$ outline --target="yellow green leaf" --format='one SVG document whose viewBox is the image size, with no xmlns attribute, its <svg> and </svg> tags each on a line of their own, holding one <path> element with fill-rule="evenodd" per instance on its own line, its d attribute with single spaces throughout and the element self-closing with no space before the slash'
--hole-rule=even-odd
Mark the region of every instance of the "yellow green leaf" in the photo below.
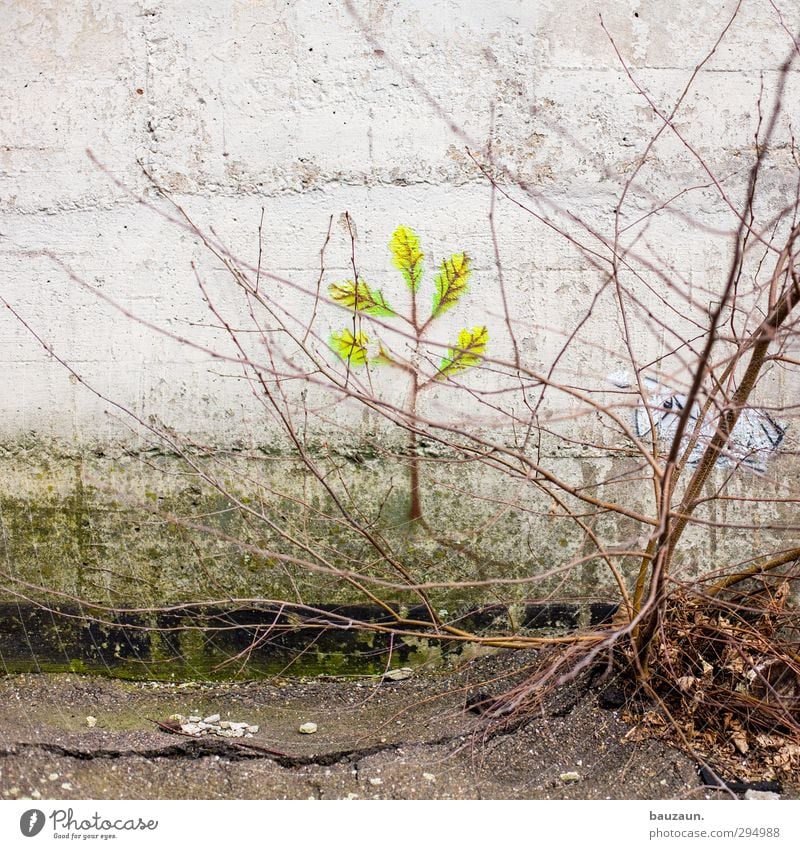
<svg viewBox="0 0 800 849">
<path fill-rule="evenodd" d="M 423 268 L 422 261 L 425 255 L 420 251 L 419 239 L 415 232 L 410 228 L 401 225 L 397 227 L 392 236 L 389 245 L 395 267 L 400 270 L 407 284 L 413 291 L 417 290 L 422 276 Z"/>
<path fill-rule="evenodd" d="M 448 259 L 443 260 L 440 270 L 435 279 L 435 291 L 433 301 L 432 317 L 437 317 L 455 305 L 466 290 L 468 281 L 471 274 L 471 261 L 468 255 L 464 253 L 454 254 Z"/>
<path fill-rule="evenodd" d="M 476 326 L 471 329 L 465 328 L 459 332 L 457 345 L 449 348 L 446 355 L 441 361 L 437 375 L 437 379 L 443 379 L 475 366 L 479 364 L 485 352 L 489 340 L 487 326 Z"/>
<path fill-rule="evenodd" d="M 382 292 L 378 290 L 372 290 L 365 281 L 359 280 L 357 284 L 350 280 L 332 284 L 329 288 L 330 297 L 340 305 L 355 310 L 378 316 L 394 316 L 395 312 L 391 308 Z"/>
<path fill-rule="evenodd" d="M 364 333 L 360 331 L 354 335 L 350 330 L 345 328 L 339 332 L 332 333 L 329 342 L 331 348 L 343 359 L 353 365 L 364 365 L 367 361 L 367 346 L 370 338 Z"/>
</svg>

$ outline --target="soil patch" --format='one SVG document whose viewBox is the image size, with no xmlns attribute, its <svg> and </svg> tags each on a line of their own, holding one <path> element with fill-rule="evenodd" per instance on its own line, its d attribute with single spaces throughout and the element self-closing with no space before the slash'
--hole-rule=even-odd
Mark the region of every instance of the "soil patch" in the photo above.
<svg viewBox="0 0 800 849">
<path fill-rule="evenodd" d="M 202 683 L 130 682 L 70 674 L 11 675 L 0 680 L 0 797 L 8 799 L 335 798 L 518 799 L 709 798 L 724 795 L 704 788 L 692 759 L 660 740 L 632 739 L 621 709 L 602 709 L 597 690 L 567 687 L 543 704 L 540 714 L 519 726 L 487 728 L 485 718 L 468 707 L 476 692 L 492 694 L 510 686 L 536 659 L 532 652 L 503 652 L 462 664 L 459 668 L 390 682 L 379 677 L 359 679 L 273 679 L 258 682 Z M 259 732 L 245 742 L 283 753 L 274 755 L 224 739 L 192 738 L 161 732 L 152 720 L 165 721 L 173 714 L 221 715 L 222 720 L 243 721 L 259 726 Z M 316 734 L 300 734 L 298 728 L 307 721 L 317 724 Z"/>
</svg>

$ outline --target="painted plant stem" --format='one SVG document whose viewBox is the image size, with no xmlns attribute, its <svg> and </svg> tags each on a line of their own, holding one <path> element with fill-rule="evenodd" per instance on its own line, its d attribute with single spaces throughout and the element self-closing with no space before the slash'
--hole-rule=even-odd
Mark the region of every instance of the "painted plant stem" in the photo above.
<svg viewBox="0 0 800 849">
<path fill-rule="evenodd" d="M 419 237 L 411 228 L 401 225 L 395 229 L 389 243 L 393 266 L 401 273 L 410 297 L 410 316 L 403 316 L 392 307 L 382 290 L 373 288 L 354 273 L 355 279 L 332 284 L 328 291 L 334 302 L 358 315 L 400 319 L 412 327 L 411 362 L 406 361 L 385 343 L 353 325 L 353 329 L 345 328 L 330 335 L 330 346 L 348 366 L 372 368 L 385 366 L 400 369 L 410 376 L 410 385 L 405 411 L 408 432 L 407 449 L 409 457 L 409 521 L 414 524 L 422 520 L 421 469 L 418 404 L 421 392 L 480 364 L 487 348 L 489 336 L 485 325 L 460 329 L 456 342 L 448 347 L 438 366 L 433 372 L 423 367 L 427 331 L 445 312 L 457 306 L 467 289 L 472 270 L 471 258 L 465 253 L 456 253 L 442 260 L 435 278 L 430 312 L 423 320 L 419 307 L 419 291 L 423 275 L 425 254 L 421 251 Z"/>
</svg>

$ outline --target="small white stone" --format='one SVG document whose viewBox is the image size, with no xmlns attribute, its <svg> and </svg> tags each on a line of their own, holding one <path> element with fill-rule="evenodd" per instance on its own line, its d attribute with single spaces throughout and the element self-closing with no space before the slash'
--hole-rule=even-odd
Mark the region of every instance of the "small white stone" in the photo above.
<svg viewBox="0 0 800 849">
<path fill-rule="evenodd" d="M 383 779 L 375 777 L 377 778 L 371 778 L 369 779 L 369 783 L 374 786 L 377 786 L 382 785 L 382 780 Z"/>
<path fill-rule="evenodd" d="M 213 714 L 205 718 L 203 722 L 207 724 L 214 724 L 219 723 L 220 719 L 220 715 L 218 714 Z"/>
<path fill-rule="evenodd" d="M 35 789 L 36 790 L 33 790 L 31 794 L 31 798 L 36 800 L 41 799 L 41 794 L 39 790 Z"/>
<path fill-rule="evenodd" d="M 62 790 L 68 790 L 66 791 L 72 790 L 72 786 L 71 783 L 67 782 L 63 782 L 60 786 Z"/>
<path fill-rule="evenodd" d="M 86 716 L 86 722 L 88 727 L 92 728 L 96 726 L 97 722 L 97 718 L 91 715 L 87 715 L 89 716 Z"/>
<path fill-rule="evenodd" d="M 168 717 L 170 722 L 181 724 L 187 721 L 185 717 L 178 713 L 174 713 Z"/>
<path fill-rule="evenodd" d="M 189 723 L 197 723 L 201 721 L 202 721 L 202 717 L 198 715 L 191 715 L 187 718 Z"/>
<path fill-rule="evenodd" d="M 258 733 L 259 729 L 259 725 L 255 724 L 256 725 L 246 725 L 245 727 L 247 732 L 251 734 L 253 734 Z"/>
<path fill-rule="evenodd" d="M 313 734 L 317 732 L 318 728 L 317 724 L 313 722 L 304 722 L 298 729 L 299 733 L 304 734 Z"/>
<path fill-rule="evenodd" d="M 231 722 L 225 721 L 220 721 L 219 723 L 219 727 L 226 730 L 230 729 L 232 726 Z"/>
<path fill-rule="evenodd" d="M 52 772 L 47 775 L 48 780 L 52 781 L 56 781 L 59 777 L 59 773 L 55 772 Z"/>
<path fill-rule="evenodd" d="M 393 681 L 401 681 L 412 677 L 414 673 L 413 669 L 408 667 L 404 667 L 388 671 L 384 676 L 387 679 Z"/>
<path fill-rule="evenodd" d="M 568 772 L 561 773 L 559 777 L 561 781 L 566 783 L 579 781 L 581 777 L 580 777 L 579 773 L 572 771 Z"/>
<path fill-rule="evenodd" d="M 434 782 L 436 781 L 436 777 L 433 773 L 425 772 L 422 775 L 423 779 L 430 782 Z"/>
<path fill-rule="evenodd" d="M 779 800 L 781 796 L 777 793 L 769 791 L 762 791 L 750 789 L 745 792 L 744 798 L 747 800 Z"/>
</svg>

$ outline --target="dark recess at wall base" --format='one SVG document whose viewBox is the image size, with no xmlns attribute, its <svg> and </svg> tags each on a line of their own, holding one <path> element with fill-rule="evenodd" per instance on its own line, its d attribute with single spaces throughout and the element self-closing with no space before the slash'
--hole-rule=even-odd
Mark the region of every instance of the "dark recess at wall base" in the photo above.
<svg viewBox="0 0 800 849">
<path fill-rule="evenodd" d="M 276 607 L 224 608 L 219 606 L 191 605 L 165 613 L 147 614 L 119 611 L 112 614 L 87 607 L 69 606 L 40 607 L 34 604 L 0 603 L 0 670 L 7 672 L 85 672 L 132 679 L 185 680 L 252 679 L 271 675 L 378 674 L 390 667 L 412 666 L 464 649 L 464 643 L 445 639 L 383 634 L 359 627 L 356 623 L 392 624 L 393 620 L 381 608 L 364 606 L 319 606 L 314 613 L 299 614 Z M 585 605 L 566 603 L 528 603 L 517 611 L 518 631 L 524 633 L 573 631 L 582 625 L 593 626 L 609 622 L 617 608 L 614 604 L 598 602 Z M 458 628 L 476 633 L 509 633 L 514 616 L 505 605 L 494 605 L 472 610 L 457 619 Z M 429 621 L 424 607 L 406 610 L 407 618 Z"/>
</svg>

